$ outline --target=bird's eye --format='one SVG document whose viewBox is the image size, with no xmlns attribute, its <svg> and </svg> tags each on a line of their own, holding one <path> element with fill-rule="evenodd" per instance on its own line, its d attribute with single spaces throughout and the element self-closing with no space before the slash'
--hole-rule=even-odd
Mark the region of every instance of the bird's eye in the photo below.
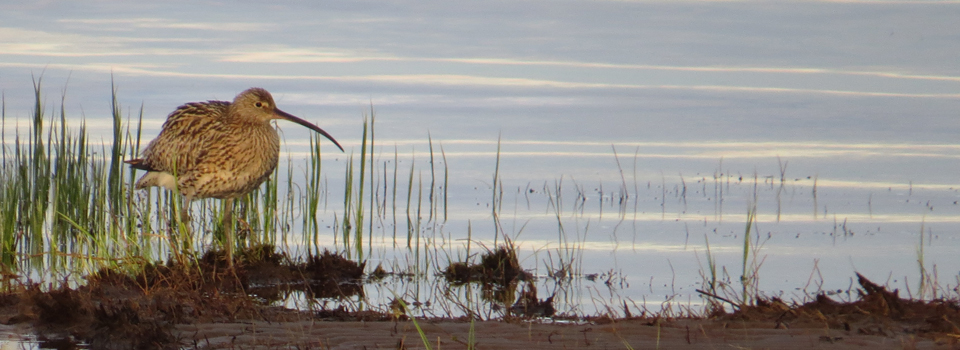
<svg viewBox="0 0 960 350">
<path fill-rule="evenodd" d="M 256 102 L 255 105 L 257 107 L 262 107 L 263 105 L 263 103 L 261 102 Z"/>
</svg>

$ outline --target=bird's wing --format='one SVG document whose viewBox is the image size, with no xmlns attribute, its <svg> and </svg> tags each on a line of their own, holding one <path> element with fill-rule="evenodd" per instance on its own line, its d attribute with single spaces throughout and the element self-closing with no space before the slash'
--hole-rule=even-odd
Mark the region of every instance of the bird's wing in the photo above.
<svg viewBox="0 0 960 350">
<path fill-rule="evenodd" d="M 160 133 L 145 149 L 143 153 L 143 166 L 154 171 L 160 171 L 172 174 L 185 174 L 193 170 L 204 157 L 211 143 L 220 138 L 224 131 L 223 117 L 227 112 L 229 103 L 221 101 L 209 101 L 202 103 L 191 103 L 181 106 L 169 115 Z"/>
</svg>

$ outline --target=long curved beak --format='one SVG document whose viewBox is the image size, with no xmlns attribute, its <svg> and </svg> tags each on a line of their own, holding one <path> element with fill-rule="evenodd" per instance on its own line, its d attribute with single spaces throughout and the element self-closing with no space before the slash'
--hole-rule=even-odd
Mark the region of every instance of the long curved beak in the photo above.
<svg viewBox="0 0 960 350">
<path fill-rule="evenodd" d="M 324 136 L 332 142 L 343 152 L 344 150 L 340 144 L 329 134 L 319 127 L 305 120 L 295 116 L 278 109 L 274 109 L 275 114 L 282 119 L 288 120 L 296 123 L 311 129 L 319 133 Z"/>
</svg>

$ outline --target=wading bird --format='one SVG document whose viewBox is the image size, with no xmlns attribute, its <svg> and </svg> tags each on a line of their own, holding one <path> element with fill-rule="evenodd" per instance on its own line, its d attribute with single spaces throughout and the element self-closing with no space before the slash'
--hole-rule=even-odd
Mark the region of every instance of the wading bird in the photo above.
<svg viewBox="0 0 960 350">
<path fill-rule="evenodd" d="M 237 95 L 233 102 L 219 101 L 195 102 L 182 105 L 169 115 L 158 136 L 148 144 L 142 153 L 142 158 L 126 161 L 132 168 L 148 171 L 136 182 L 136 189 L 158 186 L 181 193 L 184 197 L 182 220 L 189 226 L 188 206 L 193 199 L 216 198 L 224 200 L 224 212 L 223 223 L 228 266 L 233 267 L 233 231 L 232 212 L 234 199 L 250 192 L 261 185 L 273 172 L 278 163 L 280 143 L 277 131 L 271 124 L 271 120 L 278 119 L 289 120 L 314 130 L 329 139 L 343 152 L 343 148 L 335 139 L 316 125 L 278 109 L 270 93 L 261 88 L 250 88 Z"/>
</svg>

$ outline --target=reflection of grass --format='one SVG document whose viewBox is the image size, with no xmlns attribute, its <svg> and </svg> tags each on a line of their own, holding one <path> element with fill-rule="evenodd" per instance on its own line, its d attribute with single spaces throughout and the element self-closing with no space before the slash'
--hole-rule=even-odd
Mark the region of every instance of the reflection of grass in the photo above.
<svg viewBox="0 0 960 350">
<path fill-rule="evenodd" d="M 918 297 L 923 298 L 925 294 L 926 290 L 926 285 L 928 273 L 924 261 L 924 227 L 925 221 L 922 220 L 919 233 L 919 244 L 917 254 L 918 257 L 917 260 L 919 268 L 919 279 L 920 277 L 918 292 Z"/>
</svg>

